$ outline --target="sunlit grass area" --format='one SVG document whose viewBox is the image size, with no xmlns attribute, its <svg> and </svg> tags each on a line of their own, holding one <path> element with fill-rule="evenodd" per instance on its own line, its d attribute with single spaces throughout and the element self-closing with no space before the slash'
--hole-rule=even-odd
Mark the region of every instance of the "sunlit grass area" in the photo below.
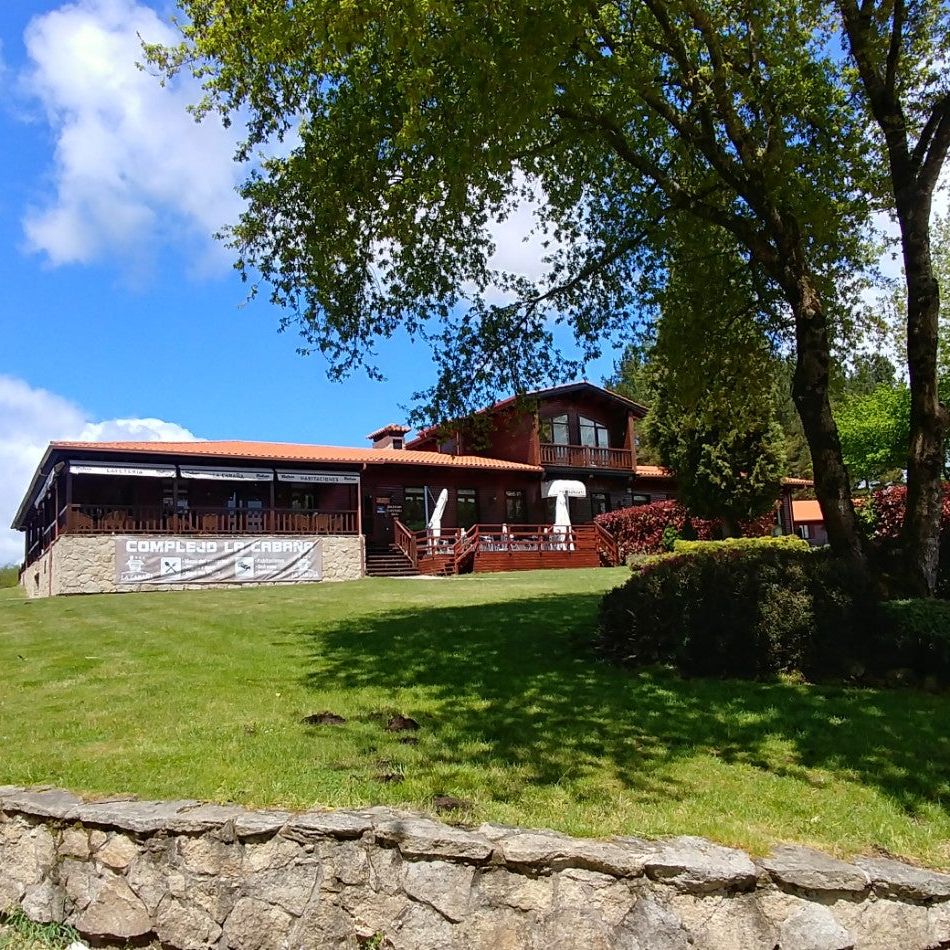
<svg viewBox="0 0 950 950">
<path fill-rule="evenodd" d="M 346 584 L 181 593 L 135 594 L 27 601 L 16 591 L 0 591 L 0 783 L 49 783 L 89 793 L 134 793 L 144 797 L 182 797 L 285 806 L 389 804 L 431 810 L 434 796 L 450 794 L 466 804 L 452 818 L 555 828 L 576 834 L 699 834 L 761 852 L 778 840 L 800 841 L 841 853 L 881 849 L 935 866 L 950 866 L 950 697 L 919 692 L 814 687 L 802 684 L 683 680 L 663 672 L 629 672 L 600 663 L 589 650 L 599 597 L 627 575 L 618 569 L 553 571 L 427 581 L 365 580 Z M 386 723 L 397 713 L 417 720 L 419 731 L 388 732 Z M 347 721 L 336 725 L 307 725 L 303 718 L 329 710 Z"/>
</svg>

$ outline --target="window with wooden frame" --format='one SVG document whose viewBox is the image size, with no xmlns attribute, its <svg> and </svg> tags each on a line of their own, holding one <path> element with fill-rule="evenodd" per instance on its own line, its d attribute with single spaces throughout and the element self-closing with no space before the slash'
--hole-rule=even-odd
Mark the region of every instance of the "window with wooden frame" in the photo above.
<svg viewBox="0 0 950 950">
<path fill-rule="evenodd" d="M 510 524 L 524 524 L 526 520 L 526 511 L 525 494 L 524 490 L 506 490 L 506 522 Z"/>
<path fill-rule="evenodd" d="M 562 445 L 570 444 L 568 417 L 567 413 L 540 419 L 540 440 L 544 443 Z"/>
<path fill-rule="evenodd" d="M 579 428 L 581 445 L 591 447 L 605 448 L 609 447 L 609 435 L 607 427 L 596 421 L 581 416 L 579 419 Z"/>
<path fill-rule="evenodd" d="M 403 505 L 400 520 L 409 530 L 420 531 L 425 528 L 427 523 L 425 497 L 425 487 L 406 487 L 404 491 Z"/>
<path fill-rule="evenodd" d="M 458 488 L 457 493 L 457 526 L 467 529 L 478 522 L 479 518 L 477 493 L 475 489 Z"/>
</svg>

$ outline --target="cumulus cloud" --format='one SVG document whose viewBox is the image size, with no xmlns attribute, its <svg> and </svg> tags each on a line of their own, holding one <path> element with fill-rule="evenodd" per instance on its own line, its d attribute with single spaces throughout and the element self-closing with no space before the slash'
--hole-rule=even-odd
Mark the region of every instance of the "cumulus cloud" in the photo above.
<svg viewBox="0 0 950 950">
<path fill-rule="evenodd" d="M 56 440 L 79 440 L 192 441 L 197 437 L 187 429 L 175 423 L 153 418 L 133 418 L 93 421 L 79 406 L 59 395 L 30 385 L 15 377 L 0 374 L 0 565 L 21 561 L 23 553 L 23 534 L 8 529 L 36 468 L 49 442 Z"/>
<path fill-rule="evenodd" d="M 162 87 L 157 78 L 135 65 L 142 60 L 141 41 L 174 44 L 178 34 L 150 8 L 133 0 L 76 0 L 32 19 L 23 35 L 30 64 L 21 77 L 26 94 L 40 104 L 56 141 L 50 198 L 27 211 L 23 223 L 28 246 L 55 266 L 117 257 L 136 264 L 147 261 L 157 242 L 199 249 L 202 266 L 224 265 L 226 252 L 211 240 L 214 232 L 238 216 L 241 205 L 235 190 L 242 169 L 233 159 L 235 135 L 210 116 L 199 124 L 185 110 L 200 97 L 196 82 L 183 76 Z"/>
</svg>

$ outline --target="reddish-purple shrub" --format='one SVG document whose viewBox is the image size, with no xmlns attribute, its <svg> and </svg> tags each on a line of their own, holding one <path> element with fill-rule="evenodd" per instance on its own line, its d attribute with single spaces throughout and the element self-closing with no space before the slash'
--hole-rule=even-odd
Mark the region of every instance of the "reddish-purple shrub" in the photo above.
<svg viewBox="0 0 950 950">
<path fill-rule="evenodd" d="M 674 500 L 665 500 L 635 507 L 620 509 L 596 516 L 595 520 L 611 533 L 618 543 L 619 553 L 622 560 L 631 554 L 655 554 L 663 551 L 663 532 L 669 525 L 682 533 L 688 514 L 684 506 Z M 775 522 L 775 513 L 769 512 L 758 519 L 741 525 L 743 535 L 756 537 L 770 534 Z M 718 521 L 693 517 L 691 522 L 697 538 L 701 540 L 710 540 L 720 536 Z"/>
<path fill-rule="evenodd" d="M 906 507 L 906 486 L 898 485 L 877 489 L 872 495 L 873 525 L 873 537 L 894 540 L 899 537 Z M 943 498 L 941 528 L 941 533 L 950 533 L 950 482 L 943 484 Z"/>
</svg>

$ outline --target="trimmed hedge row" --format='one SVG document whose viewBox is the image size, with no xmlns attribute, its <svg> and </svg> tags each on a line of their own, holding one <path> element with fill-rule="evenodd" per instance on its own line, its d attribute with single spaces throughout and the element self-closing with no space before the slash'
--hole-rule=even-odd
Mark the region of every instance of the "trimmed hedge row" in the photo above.
<svg viewBox="0 0 950 950">
<path fill-rule="evenodd" d="M 730 538 L 718 541 L 699 541 L 677 540 L 673 546 L 673 554 L 693 554 L 697 553 L 770 548 L 811 550 L 807 541 L 795 535 L 784 535 L 782 536 L 748 537 Z"/>
<path fill-rule="evenodd" d="M 950 616 L 940 608 L 880 605 L 864 576 L 823 549 L 803 549 L 796 545 L 759 543 L 704 545 L 688 554 L 678 553 L 643 564 L 626 584 L 608 593 L 601 603 L 598 645 L 601 652 L 614 661 L 631 666 L 672 665 L 685 675 L 758 679 L 794 672 L 812 680 L 888 680 L 895 668 L 907 668 L 915 678 L 933 677 L 950 684 Z"/>
</svg>

